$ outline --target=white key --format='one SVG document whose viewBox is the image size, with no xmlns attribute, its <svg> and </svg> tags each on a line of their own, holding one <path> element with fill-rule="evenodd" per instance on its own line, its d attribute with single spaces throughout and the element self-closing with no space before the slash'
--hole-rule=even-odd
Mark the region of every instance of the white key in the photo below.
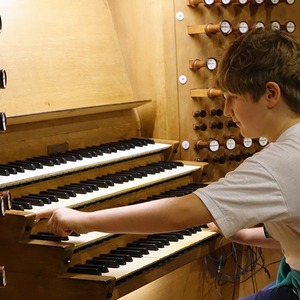
<svg viewBox="0 0 300 300">
<path fill-rule="evenodd" d="M 106 238 L 112 236 L 112 234 L 100 232 L 90 232 L 86 234 L 81 234 L 78 236 L 68 236 L 69 240 L 65 242 L 72 243 L 75 245 L 75 249 L 81 248 Z"/>
</svg>

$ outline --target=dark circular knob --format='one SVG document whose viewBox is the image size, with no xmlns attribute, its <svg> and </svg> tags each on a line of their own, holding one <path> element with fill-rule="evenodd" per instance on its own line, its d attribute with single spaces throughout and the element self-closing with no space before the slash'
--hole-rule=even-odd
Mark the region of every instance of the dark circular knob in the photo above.
<svg viewBox="0 0 300 300">
<path fill-rule="evenodd" d="M 222 129 L 223 127 L 223 123 L 221 122 L 212 122 L 211 124 L 211 128 Z"/>
<path fill-rule="evenodd" d="M 198 130 L 205 131 L 207 129 L 207 125 L 203 123 L 196 123 L 198 124 L 193 124 L 193 126 L 194 130 Z"/>
<path fill-rule="evenodd" d="M 204 118 L 206 115 L 206 111 L 204 110 L 199 111 L 201 110 L 196 110 L 194 111 L 193 112 L 193 116 L 196 117 L 200 117 Z"/>
<path fill-rule="evenodd" d="M 223 114 L 223 113 L 222 109 L 212 109 L 210 113 L 212 116 L 222 116 Z"/>
<path fill-rule="evenodd" d="M 225 162 L 225 158 L 223 156 L 219 157 L 215 156 L 212 158 L 212 162 L 222 164 L 226 163 Z"/>
</svg>

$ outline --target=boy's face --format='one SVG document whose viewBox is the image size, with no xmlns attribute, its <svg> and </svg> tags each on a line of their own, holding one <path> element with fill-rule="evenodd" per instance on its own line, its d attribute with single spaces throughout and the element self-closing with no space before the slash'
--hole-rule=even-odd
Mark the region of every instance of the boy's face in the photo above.
<svg viewBox="0 0 300 300">
<path fill-rule="evenodd" d="M 260 98 L 258 102 L 254 102 L 249 94 L 242 95 L 230 94 L 225 94 L 225 98 L 224 115 L 232 118 L 232 119 L 240 129 L 241 134 L 245 137 L 251 138 L 255 138 L 263 136 L 267 137 L 268 133 L 266 128 L 268 128 L 267 123 L 268 118 L 267 117 L 269 112 L 266 101 L 266 96 L 264 95 Z"/>
</svg>

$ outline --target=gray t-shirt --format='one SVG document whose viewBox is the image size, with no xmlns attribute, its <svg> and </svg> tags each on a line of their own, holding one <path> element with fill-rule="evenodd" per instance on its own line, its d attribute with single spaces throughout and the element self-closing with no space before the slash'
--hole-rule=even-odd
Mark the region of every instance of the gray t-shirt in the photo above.
<svg viewBox="0 0 300 300">
<path fill-rule="evenodd" d="M 252 227 L 260 223 L 264 223 L 268 232 L 272 237 L 280 242 L 287 261 L 292 269 L 300 270 L 300 122 L 287 130 L 280 136 L 276 142 L 271 143 L 262 150 L 246 160 L 237 168 L 233 171 L 226 174 L 226 176 L 204 188 L 198 189 L 195 193 L 203 202 L 211 213 L 222 232 L 225 237 L 229 237 L 240 229 Z"/>
</svg>

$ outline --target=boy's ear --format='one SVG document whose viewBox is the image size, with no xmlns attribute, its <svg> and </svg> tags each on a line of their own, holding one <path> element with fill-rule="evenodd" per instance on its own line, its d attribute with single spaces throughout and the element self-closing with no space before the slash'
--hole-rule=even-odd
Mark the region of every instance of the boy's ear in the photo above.
<svg viewBox="0 0 300 300">
<path fill-rule="evenodd" d="M 274 82 L 271 81 L 266 83 L 266 89 L 267 105 L 269 109 L 271 109 L 276 106 L 276 105 L 279 101 L 281 95 L 281 91 L 279 85 L 275 82 Z"/>
</svg>

